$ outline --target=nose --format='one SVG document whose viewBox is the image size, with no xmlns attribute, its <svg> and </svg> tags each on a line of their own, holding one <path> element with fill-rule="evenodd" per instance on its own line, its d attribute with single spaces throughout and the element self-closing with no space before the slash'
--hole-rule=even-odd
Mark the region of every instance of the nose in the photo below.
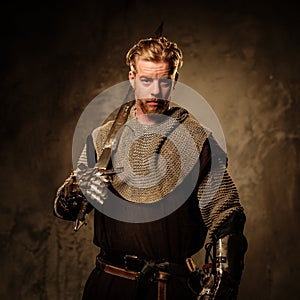
<svg viewBox="0 0 300 300">
<path fill-rule="evenodd" d="M 154 79 L 152 83 L 151 90 L 151 96 L 153 96 L 159 98 L 159 97 L 161 93 L 161 91 L 159 81 L 158 79 Z"/>
</svg>

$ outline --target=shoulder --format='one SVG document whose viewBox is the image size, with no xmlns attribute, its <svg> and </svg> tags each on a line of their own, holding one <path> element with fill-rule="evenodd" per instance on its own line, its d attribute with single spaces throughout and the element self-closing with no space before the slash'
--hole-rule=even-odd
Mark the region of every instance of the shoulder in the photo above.
<svg viewBox="0 0 300 300">
<path fill-rule="evenodd" d="M 95 148 L 98 155 L 100 154 L 101 150 L 103 147 L 106 139 L 113 124 L 113 120 L 111 120 L 100 126 L 94 129 L 91 134 L 94 145 Z"/>
<path fill-rule="evenodd" d="M 91 134 L 92 136 L 94 141 L 95 141 L 100 133 L 100 135 L 104 134 L 110 130 L 112 126 L 113 122 L 113 120 L 112 120 L 110 121 L 109 121 L 102 125 L 94 129 Z"/>
<path fill-rule="evenodd" d="M 183 126 L 184 126 L 192 137 L 199 149 L 201 149 L 205 141 L 212 136 L 212 131 L 199 122 L 191 113 L 184 108 L 177 105 L 172 104 L 168 112 L 168 115 L 174 118 Z"/>
<path fill-rule="evenodd" d="M 110 114 L 104 121 L 102 125 L 94 129 L 91 134 L 94 140 L 96 139 L 99 134 L 108 134 L 116 118 L 119 111 L 124 104 L 123 105 L 117 108 L 113 111 Z M 135 106 L 133 101 L 129 106 L 130 110 L 128 117 L 128 121 L 129 120 L 135 117 Z"/>
</svg>

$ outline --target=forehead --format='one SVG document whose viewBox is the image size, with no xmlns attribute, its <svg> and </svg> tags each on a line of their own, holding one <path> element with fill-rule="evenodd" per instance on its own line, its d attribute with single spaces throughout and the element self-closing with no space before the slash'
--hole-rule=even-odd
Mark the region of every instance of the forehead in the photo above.
<svg viewBox="0 0 300 300">
<path fill-rule="evenodd" d="M 170 70 L 169 63 L 165 61 L 150 61 L 138 58 L 137 57 L 136 64 L 136 71 L 139 76 L 144 76 L 153 78 L 168 77 L 170 73 Z"/>
</svg>

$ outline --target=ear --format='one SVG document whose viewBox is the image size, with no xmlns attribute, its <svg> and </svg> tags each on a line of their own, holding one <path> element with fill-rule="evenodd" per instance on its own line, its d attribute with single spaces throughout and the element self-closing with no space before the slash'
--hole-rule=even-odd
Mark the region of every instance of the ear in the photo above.
<svg viewBox="0 0 300 300">
<path fill-rule="evenodd" d="M 134 81 L 135 77 L 135 73 L 133 71 L 129 71 L 128 77 L 131 85 L 133 89 L 135 88 L 134 84 L 135 82 Z"/>
<path fill-rule="evenodd" d="M 174 84 L 173 87 L 174 90 L 179 77 L 179 73 L 177 72 L 176 71 Z"/>
</svg>

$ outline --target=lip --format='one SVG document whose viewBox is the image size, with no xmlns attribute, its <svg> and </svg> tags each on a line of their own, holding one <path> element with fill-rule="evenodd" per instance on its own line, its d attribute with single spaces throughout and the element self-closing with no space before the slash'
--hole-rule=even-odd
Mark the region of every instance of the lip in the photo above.
<svg viewBox="0 0 300 300">
<path fill-rule="evenodd" d="M 156 101 L 147 101 L 147 104 L 154 106 L 158 106 L 160 104 Z"/>
<path fill-rule="evenodd" d="M 147 99 L 146 102 L 148 104 L 157 106 L 160 102 L 158 99 Z"/>
</svg>

